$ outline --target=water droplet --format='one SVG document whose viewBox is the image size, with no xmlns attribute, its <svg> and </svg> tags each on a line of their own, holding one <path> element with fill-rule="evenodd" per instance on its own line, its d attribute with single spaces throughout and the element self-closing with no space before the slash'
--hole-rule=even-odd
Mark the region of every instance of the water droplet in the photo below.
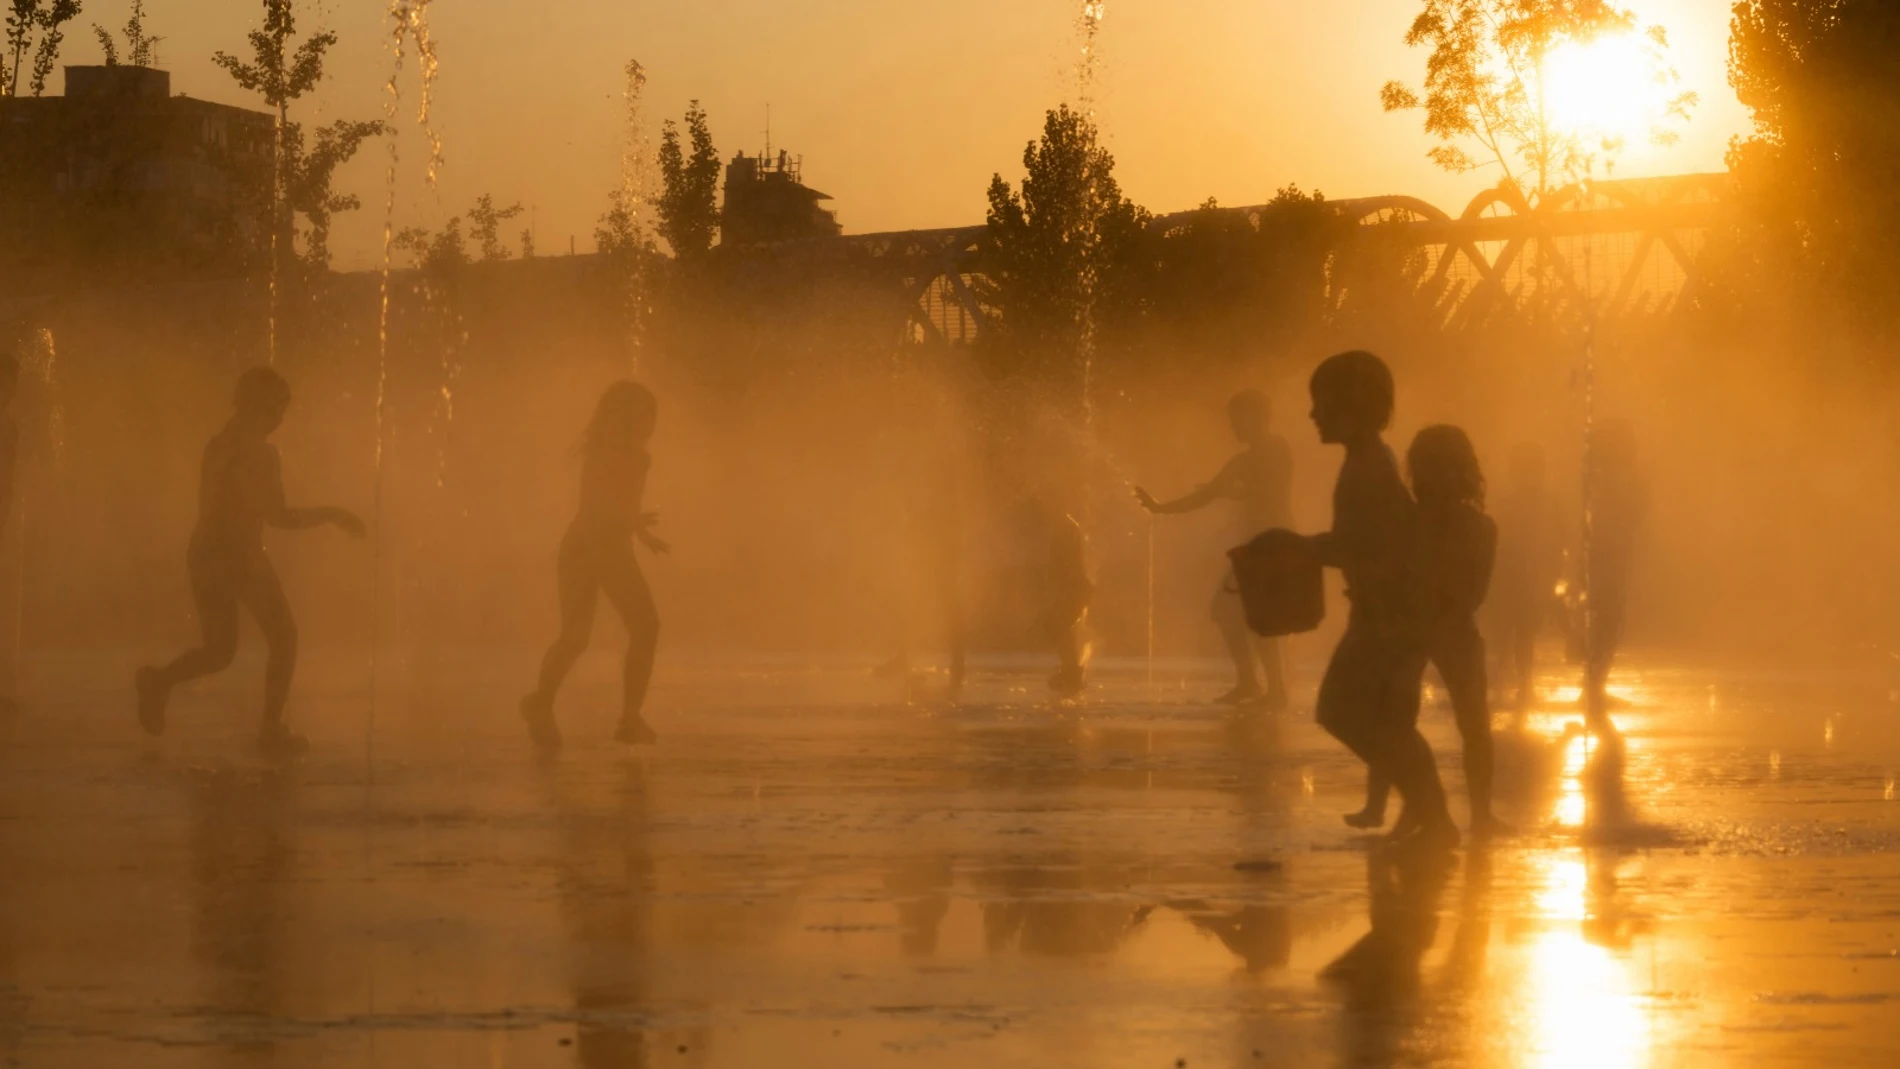
<svg viewBox="0 0 1900 1069">
<path fill-rule="evenodd" d="M 1316 783 L 1314 774 L 1310 768 L 1304 768 L 1301 773 L 1301 786 L 1303 797 L 1312 798 L 1316 792 Z M 1889 795 L 1891 798 L 1891 781 L 1889 781 Z"/>
<path fill-rule="evenodd" d="M 1782 759 L 1779 751 L 1775 750 L 1770 752 L 1769 759 L 1769 764 L 1770 772 L 1772 777 L 1778 777 L 1780 773 Z"/>
<path fill-rule="evenodd" d="M 1883 794 L 1883 799 L 1887 801 L 1893 801 L 1895 798 L 1896 782 L 1895 776 L 1889 772 L 1885 779 Z"/>
<path fill-rule="evenodd" d="M 1824 745 L 1831 748 L 1835 735 L 1835 726 L 1833 718 L 1829 717 L 1825 722 L 1824 727 Z"/>
</svg>

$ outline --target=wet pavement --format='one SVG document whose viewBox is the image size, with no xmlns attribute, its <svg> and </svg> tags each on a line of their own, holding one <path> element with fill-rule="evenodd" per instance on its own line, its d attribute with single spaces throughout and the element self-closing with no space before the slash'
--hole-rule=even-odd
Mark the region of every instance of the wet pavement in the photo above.
<svg viewBox="0 0 1900 1069">
<path fill-rule="evenodd" d="M 1270 1065 L 1641 1066 L 1895 1065 L 1900 1055 L 1900 708 L 1890 680 L 1847 673 L 1796 677 L 1641 663 L 1618 679 L 1629 750 L 1619 768 L 1562 734 L 1576 715 L 1554 677 L 1546 705 L 1500 739 L 1500 812 L 1520 834 L 1437 865 L 1385 860 L 1338 818 L 1360 804 L 1361 773 L 1304 712 L 1242 717 L 1190 699 L 1219 690 L 1215 665 L 1108 665 L 1089 701 L 1069 709 L 1037 704 L 1040 675 L 1029 664 L 985 663 L 963 704 L 902 703 L 863 667 L 668 661 L 652 703 L 663 744 L 640 754 L 610 745 L 613 661 L 588 661 L 560 705 L 570 745 L 558 763 L 532 760 L 503 686 L 410 687 L 369 707 L 357 667 L 312 665 L 293 704 L 317 747 L 295 766 L 273 770 L 248 754 L 254 662 L 176 702 L 173 736 L 157 747 L 134 737 L 121 663 L 78 660 L 36 668 L 26 713 L 0 746 L 0 1063 L 9 1066 L 1225 1066 Z M 1463 798 L 1449 713 L 1425 717 L 1453 795 Z"/>
</svg>

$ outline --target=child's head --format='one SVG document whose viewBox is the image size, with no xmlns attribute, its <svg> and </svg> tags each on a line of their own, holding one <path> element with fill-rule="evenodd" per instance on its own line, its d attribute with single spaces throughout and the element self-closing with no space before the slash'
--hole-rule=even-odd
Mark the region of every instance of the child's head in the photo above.
<svg viewBox="0 0 1900 1069">
<path fill-rule="evenodd" d="M 235 418 L 254 431 L 266 435 L 274 431 L 282 422 L 291 402 L 291 391 L 288 383 L 281 374 L 268 367 L 258 366 L 245 371 L 238 380 L 234 394 Z"/>
<path fill-rule="evenodd" d="M 1378 435 L 1389 425 L 1394 405 L 1395 388 L 1389 368 L 1378 356 L 1362 349 L 1337 354 L 1322 362 L 1309 381 L 1313 404 L 1311 415 L 1323 443 L 1338 444 Z"/>
<path fill-rule="evenodd" d="M 1513 451 L 1510 465 L 1511 483 L 1515 489 L 1528 492 L 1542 491 L 1546 476 L 1546 460 L 1542 446 L 1534 442 L 1525 442 L 1519 444 Z"/>
<path fill-rule="evenodd" d="M 1233 434 L 1238 441 L 1251 446 L 1266 438 L 1270 425 L 1270 400 L 1264 392 L 1256 389 L 1248 389 L 1236 393 L 1230 399 L 1227 407 Z"/>
<path fill-rule="evenodd" d="M 1415 497 L 1421 505 L 1466 504 L 1482 510 L 1485 496 L 1485 483 L 1475 451 L 1466 433 L 1459 427 L 1441 424 L 1425 428 L 1416 435 L 1408 451 L 1407 460 Z"/>
<path fill-rule="evenodd" d="M 620 380 L 609 385 L 600 398 L 586 433 L 587 448 L 642 446 L 650 439 L 655 429 L 657 417 L 657 399 L 644 385 L 628 380 Z"/>
</svg>

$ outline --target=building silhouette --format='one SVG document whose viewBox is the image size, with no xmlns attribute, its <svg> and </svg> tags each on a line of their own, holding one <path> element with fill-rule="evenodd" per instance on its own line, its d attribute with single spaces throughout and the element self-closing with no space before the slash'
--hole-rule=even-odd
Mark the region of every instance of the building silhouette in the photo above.
<svg viewBox="0 0 1900 1069">
<path fill-rule="evenodd" d="M 809 238 L 835 237 L 843 232 L 833 212 L 819 206 L 832 197 L 802 184 L 802 157 L 792 157 L 782 150 L 772 157 L 769 149 L 756 157 L 738 153 L 726 167 L 723 208 L 721 218 L 721 244 L 735 246 L 765 244 Z"/>
<path fill-rule="evenodd" d="M 0 234 L 0 279 L 55 285 L 81 278 L 138 276 L 177 271 L 219 273 L 237 268 L 256 255 L 266 233 L 275 131 L 273 115 L 171 94 L 168 72 L 127 65 L 66 67 L 64 96 L 0 99 Z"/>
</svg>

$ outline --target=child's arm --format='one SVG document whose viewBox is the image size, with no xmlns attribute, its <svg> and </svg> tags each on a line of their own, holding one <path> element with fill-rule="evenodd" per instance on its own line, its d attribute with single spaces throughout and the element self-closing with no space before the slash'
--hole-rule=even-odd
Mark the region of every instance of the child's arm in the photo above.
<svg viewBox="0 0 1900 1069">
<path fill-rule="evenodd" d="M 1221 500 L 1236 496 L 1236 484 L 1240 476 L 1240 466 L 1244 458 L 1237 457 L 1228 462 L 1213 479 L 1183 497 L 1167 502 L 1157 501 L 1145 488 L 1135 487 L 1134 493 L 1138 502 L 1145 510 L 1158 515 L 1182 514 L 1197 511 Z"/>
<path fill-rule="evenodd" d="M 354 537 L 361 538 L 366 534 L 366 525 L 355 513 L 339 507 L 329 506 L 309 508 L 292 508 L 286 503 L 282 480 L 280 459 L 274 449 L 268 449 L 260 474 L 260 492 L 264 495 L 266 523 L 275 528 L 298 530 L 328 524 L 333 525 Z"/>
</svg>

